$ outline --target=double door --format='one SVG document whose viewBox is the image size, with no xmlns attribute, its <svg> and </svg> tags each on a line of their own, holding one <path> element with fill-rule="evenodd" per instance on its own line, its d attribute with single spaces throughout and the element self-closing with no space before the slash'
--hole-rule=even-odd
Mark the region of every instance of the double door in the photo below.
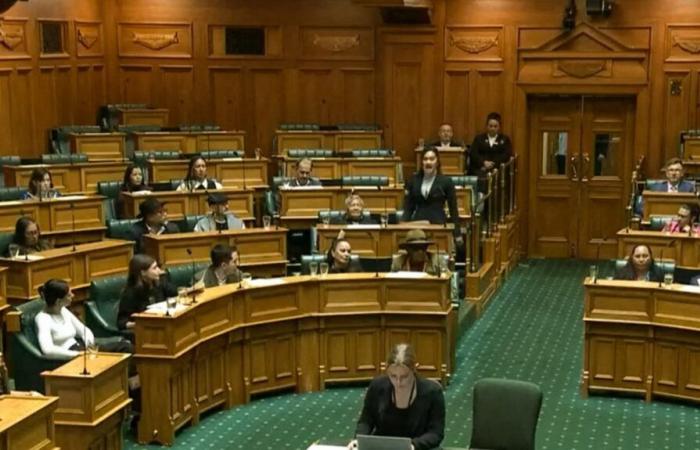
<svg viewBox="0 0 700 450">
<path fill-rule="evenodd" d="M 528 255 L 536 257 L 572 257 L 586 259 L 615 257 L 617 245 L 615 233 L 626 224 L 625 207 L 629 198 L 633 153 L 635 97 L 606 97 L 572 96 L 542 97 L 529 97 L 529 172 Z"/>
</svg>

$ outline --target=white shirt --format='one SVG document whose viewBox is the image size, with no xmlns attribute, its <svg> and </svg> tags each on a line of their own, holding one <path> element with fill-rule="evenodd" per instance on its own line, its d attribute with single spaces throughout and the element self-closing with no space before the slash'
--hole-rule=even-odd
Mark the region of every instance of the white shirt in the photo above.
<svg viewBox="0 0 700 450">
<path fill-rule="evenodd" d="M 679 184 L 672 185 L 671 183 L 668 183 L 668 188 L 667 192 L 678 192 L 678 186 Z"/>
<path fill-rule="evenodd" d="M 491 147 L 493 147 L 495 145 L 498 138 L 498 135 L 496 135 L 492 137 L 489 135 L 487 135 L 488 140 L 490 148 Z"/>
<path fill-rule="evenodd" d="M 94 335 L 82 322 L 65 307 L 60 310 L 58 315 L 50 314 L 44 311 L 38 313 L 35 317 L 35 321 L 39 345 L 43 354 L 50 359 L 69 359 L 77 356 L 80 352 L 68 349 L 77 343 L 76 336 L 84 337 L 86 345 L 94 344 Z"/>
<path fill-rule="evenodd" d="M 203 179 L 205 180 L 194 182 L 189 182 L 183 180 L 177 188 L 177 191 L 183 191 L 204 190 L 208 190 L 208 184 L 210 180 L 214 182 L 216 190 L 224 188 L 218 181 L 207 178 Z"/>
<path fill-rule="evenodd" d="M 428 198 L 433 183 L 435 179 L 435 175 L 430 176 L 424 175 L 421 187 L 421 192 L 424 198 Z"/>
</svg>

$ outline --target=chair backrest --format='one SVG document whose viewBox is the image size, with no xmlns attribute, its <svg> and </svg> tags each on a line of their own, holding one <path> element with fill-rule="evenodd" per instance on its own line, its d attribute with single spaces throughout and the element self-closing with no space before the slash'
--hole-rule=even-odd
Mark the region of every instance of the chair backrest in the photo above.
<svg viewBox="0 0 700 450">
<path fill-rule="evenodd" d="M 476 205 L 477 201 L 478 191 L 478 176 L 469 176 L 459 175 L 457 176 L 453 175 L 449 176 L 452 180 L 454 185 L 457 187 L 471 187 L 471 205 Z M 467 212 L 470 213 L 470 211 Z"/>
<path fill-rule="evenodd" d="M 301 255 L 301 275 L 307 275 L 310 273 L 309 266 L 311 262 L 315 262 L 319 264 L 322 262 L 327 262 L 327 258 L 325 253 L 321 254 L 306 255 L 306 254 Z"/>
<path fill-rule="evenodd" d="M 665 182 L 667 180 L 661 179 L 648 179 L 646 180 L 645 181 L 645 190 L 653 190 L 656 185 L 659 185 Z"/>
<path fill-rule="evenodd" d="M 220 126 L 213 124 L 182 124 L 177 127 L 181 131 L 190 132 L 213 131 L 217 131 L 221 129 Z"/>
<path fill-rule="evenodd" d="M 342 184 L 345 186 L 389 186 L 389 178 L 386 176 L 342 176 Z"/>
<path fill-rule="evenodd" d="M 156 125 L 149 125 L 145 124 L 137 125 L 124 125 L 122 124 L 117 126 L 117 130 L 123 132 L 127 133 L 140 132 L 148 132 L 161 131 L 163 127 Z"/>
<path fill-rule="evenodd" d="M 27 191 L 27 189 L 23 187 L 2 187 L 0 190 L 0 201 L 10 201 L 21 200 L 23 196 Z"/>
<path fill-rule="evenodd" d="M 19 304 L 16 308 L 21 314 L 20 319 L 20 333 L 32 344 L 37 348 L 39 348 L 36 325 L 35 324 L 35 316 L 44 309 L 45 302 L 40 298 Z"/>
<path fill-rule="evenodd" d="M 148 160 L 175 160 L 180 159 L 181 155 L 180 151 L 174 150 L 162 150 L 160 151 L 135 151 L 133 155 L 133 159 L 134 163 L 139 164 L 144 164 Z"/>
<path fill-rule="evenodd" d="M 514 380 L 486 378 L 476 382 L 473 389 L 473 423 L 470 447 L 475 448 L 491 449 L 534 450 L 537 424 L 542 402 L 542 393 L 539 387 L 532 383 Z"/>
<path fill-rule="evenodd" d="M 176 222 L 179 228 L 183 232 L 193 232 L 196 224 L 200 220 L 207 215 L 187 215 L 181 220 Z"/>
<path fill-rule="evenodd" d="M 350 123 L 349 123 L 342 123 L 337 125 L 337 129 L 341 131 L 376 131 L 380 129 L 379 125 L 375 124 Z"/>
<path fill-rule="evenodd" d="M 51 165 L 56 164 L 70 164 L 83 163 L 88 162 L 88 158 L 87 154 L 79 153 L 66 153 L 62 154 L 42 154 L 41 159 L 42 163 Z"/>
<path fill-rule="evenodd" d="M 121 181 L 101 181 L 97 183 L 97 190 L 98 194 L 106 197 L 110 199 L 115 200 L 118 198 L 121 186 Z"/>
<path fill-rule="evenodd" d="M 655 260 L 655 264 L 660 267 L 664 274 L 674 274 L 675 268 L 675 261 L 661 261 Z M 627 263 L 627 259 L 617 259 L 615 262 L 615 271 L 617 272 L 624 268 Z"/>
<path fill-rule="evenodd" d="M 284 184 L 294 179 L 291 177 L 286 177 L 274 176 L 273 178 L 272 185 L 273 189 L 277 189 L 278 188 Z"/>
<path fill-rule="evenodd" d="M 215 150 L 203 151 L 199 152 L 200 156 L 206 160 L 211 159 L 234 158 L 241 158 L 245 155 L 243 150 L 229 150 L 221 149 L 219 150 Z"/>
<path fill-rule="evenodd" d="M 344 210 L 322 210 L 318 212 L 318 221 L 321 222 L 327 217 L 331 222 L 339 220 L 345 215 L 346 211 Z M 371 215 L 369 210 L 363 210 L 362 213 L 363 218 L 369 218 Z"/>
<path fill-rule="evenodd" d="M 674 219 L 675 216 L 650 216 L 650 229 L 658 231 L 663 229 L 670 221 Z"/>
<path fill-rule="evenodd" d="M 403 219 L 403 210 L 397 210 L 388 213 L 388 223 L 391 224 L 396 224 L 400 223 Z"/>
<path fill-rule="evenodd" d="M 193 272 L 191 262 L 186 264 L 169 266 L 166 270 L 169 281 L 177 287 L 191 286 L 193 278 Z M 209 264 L 209 262 L 198 262 L 194 264 L 194 275 L 205 269 Z"/>
<path fill-rule="evenodd" d="M 116 239 L 131 240 L 131 234 L 130 232 L 134 224 L 140 220 L 139 219 L 132 219 L 123 219 L 119 220 L 117 219 L 107 220 L 107 236 Z"/>
<path fill-rule="evenodd" d="M 385 158 L 394 156 L 394 151 L 390 149 L 353 149 L 351 152 L 352 157 L 361 158 Z"/>
<path fill-rule="evenodd" d="M 117 320 L 119 309 L 120 298 L 121 292 L 126 284 L 127 279 L 127 275 L 116 275 L 94 280 L 90 283 L 89 294 L 90 301 L 94 303 L 100 315 L 110 326 L 117 327 Z"/>
<path fill-rule="evenodd" d="M 282 131 L 316 131 L 320 130 L 320 125 L 313 123 L 283 123 L 278 127 Z"/>
<path fill-rule="evenodd" d="M 13 155 L 6 155 L 4 156 L 0 156 L 0 168 L 4 166 L 16 166 L 21 164 L 21 160 L 19 156 Z"/>
<path fill-rule="evenodd" d="M 264 210 L 266 215 L 273 217 L 279 213 L 276 196 L 276 192 L 271 190 L 267 190 L 264 194 Z"/>
<path fill-rule="evenodd" d="M 325 149 L 287 149 L 287 156 L 290 158 L 326 158 L 333 157 L 334 153 L 333 150 Z"/>
<path fill-rule="evenodd" d="M 0 256 L 6 254 L 9 245 L 12 241 L 14 236 L 14 233 L 6 232 L 8 233 L 0 233 Z"/>
</svg>

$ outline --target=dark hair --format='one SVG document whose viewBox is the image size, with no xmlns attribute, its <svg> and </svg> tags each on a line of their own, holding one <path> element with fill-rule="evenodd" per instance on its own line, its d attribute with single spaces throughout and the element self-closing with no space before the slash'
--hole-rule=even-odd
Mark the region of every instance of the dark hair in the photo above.
<svg viewBox="0 0 700 450">
<path fill-rule="evenodd" d="M 683 168 L 683 162 L 680 158 L 676 157 L 672 157 L 674 158 L 670 158 L 666 163 L 664 167 L 666 168 L 671 165 L 680 164 Z"/>
<path fill-rule="evenodd" d="M 185 179 L 185 182 L 188 186 L 194 180 L 193 171 L 194 166 L 198 160 L 203 160 L 206 166 L 206 159 L 200 155 L 194 155 L 189 161 L 187 172 Z"/>
<path fill-rule="evenodd" d="M 121 187 L 122 191 L 130 192 L 134 191 L 145 190 L 146 187 L 145 182 L 145 177 L 142 176 L 141 184 L 137 186 L 132 185 L 131 180 L 131 175 L 135 169 L 139 169 L 143 171 L 143 167 L 133 164 L 129 164 L 126 168 L 124 174 L 123 181 Z"/>
<path fill-rule="evenodd" d="M 217 244 L 211 249 L 210 256 L 213 268 L 219 267 L 223 263 L 232 261 L 232 253 L 237 252 L 237 246 L 230 246 L 226 244 Z"/>
<path fill-rule="evenodd" d="M 348 240 L 344 238 L 338 238 L 333 240 L 329 249 L 327 253 L 327 257 L 326 258 L 329 265 L 329 270 L 335 266 L 335 258 L 333 257 L 333 253 L 336 249 L 340 243 L 345 242 L 349 244 Z"/>
<path fill-rule="evenodd" d="M 26 230 L 31 224 L 35 224 L 39 233 L 39 238 L 41 234 L 38 224 L 31 217 L 22 216 L 16 222 L 14 235 L 12 239 L 13 244 L 14 243 L 22 246 L 26 246 Z"/>
<path fill-rule="evenodd" d="M 48 170 L 44 168 L 35 168 L 31 173 L 28 185 L 28 191 L 33 195 L 37 195 L 38 191 L 37 187 L 38 183 L 42 182 L 44 178 L 48 173 L 50 181 L 50 187 L 53 188 L 52 176 Z"/>
<path fill-rule="evenodd" d="M 438 174 L 442 174 L 441 165 L 440 155 L 438 149 L 435 147 L 425 147 L 421 153 L 421 166 L 418 172 L 421 176 L 421 178 L 424 174 L 422 167 L 422 161 L 425 155 L 429 152 L 434 152 L 436 156 L 437 162 L 437 169 L 436 173 Z"/>
<path fill-rule="evenodd" d="M 59 299 L 64 298 L 71 289 L 66 281 L 57 279 L 50 279 L 41 286 L 38 289 L 39 294 L 45 302 L 48 307 L 53 307 Z"/>
<path fill-rule="evenodd" d="M 156 260 L 147 254 L 137 254 L 130 260 L 126 287 L 137 288 L 142 288 L 144 285 L 144 281 L 141 275 L 141 272 L 148 269 Z"/>
<path fill-rule="evenodd" d="M 650 259 L 650 263 L 649 268 L 650 272 L 655 263 L 655 259 L 654 261 L 652 250 L 650 246 L 646 244 L 637 244 L 632 247 L 632 249 L 627 259 L 626 267 L 630 269 L 634 274 L 633 256 L 637 248 L 642 247 L 646 247 L 649 253 Z"/>
<path fill-rule="evenodd" d="M 492 112 L 487 115 L 486 121 L 487 125 L 489 121 L 493 120 L 497 121 L 501 126 L 502 120 L 501 116 L 499 113 L 495 112 Z"/>
</svg>

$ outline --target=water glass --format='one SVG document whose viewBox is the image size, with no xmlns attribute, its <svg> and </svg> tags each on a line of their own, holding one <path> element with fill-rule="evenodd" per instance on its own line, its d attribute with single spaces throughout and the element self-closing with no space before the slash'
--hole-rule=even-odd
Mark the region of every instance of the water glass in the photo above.
<svg viewBox="0 0 700 450">
<path fill-rule="evenodd" d="M 326 262 L 321 262 L 320 265 L 320 273 L 322 277 L 324 277 L 328 274 L 329 268 L 329 264 Z"/>
<path fill-rule="evenodd" d="M 13 244 L 9 244 L 8 248 L 10 257 L 13 258 L 17 258 L 19 255 L 19 251 L 20 249 L 19 245 L 12 243 Z"/>
<path fill-rule="evenodd" d="M 666 273 L 664 276 L 664 284 L 666 287 L 670 287 L 673 283 L 673 274 L 669 273 Z"/>
<path fill-rule="evenodd" d="M 316 276 L 318 272 L 318 263 L 314 261 L 313 261 L 309 263 L 309 272 L 312 277 Z"/>
<path fill-rule="evenodd" d="M 596 280 L 597 278 L 598 273 L 598 269 L 597 265 L 590 265 L 589 268 L 589 276 L 592 280 Z"/>
<path fill-rule="evenodd" d="M 380 220 L 381 226 L 382 228 L 386 228 L 388 223 L 388 216 L 386 213 L 382 213 L 380 216 Z"/>
<path fill-rule="evenodd" d="M 271 224 L 271 216 L 267 215 L 262 216 L 263 228 L 267 230 L 270 228 Z"/>
<path fill-rule="evenodd" d="M 99 349 L 97 344 L 94 341 L 86 347 L 86 350 L 88 354 L 89 359 L 96 359 L 98 352 Z"/>
<path fill-rule="evenodd" d="M 326 228 L 329 226 L 330 222 L 330 215 L 328 214 L 322 216 L 322 223 L 324 228 Z"/>
<path fill-rule="evenodd" d="M 182 304 L 186 304 L 187 302 L 187 287 L 178 287 L 177 290 L 178 294 L 177 298 L 179 303 Z"/>
<path fill-rule="evenodd" d="M 175 308 L 177 305 L 178 297 L 170 297 L 166 298 L 166 307 L 168 310 L 175 309 Z"/>
</svg>

